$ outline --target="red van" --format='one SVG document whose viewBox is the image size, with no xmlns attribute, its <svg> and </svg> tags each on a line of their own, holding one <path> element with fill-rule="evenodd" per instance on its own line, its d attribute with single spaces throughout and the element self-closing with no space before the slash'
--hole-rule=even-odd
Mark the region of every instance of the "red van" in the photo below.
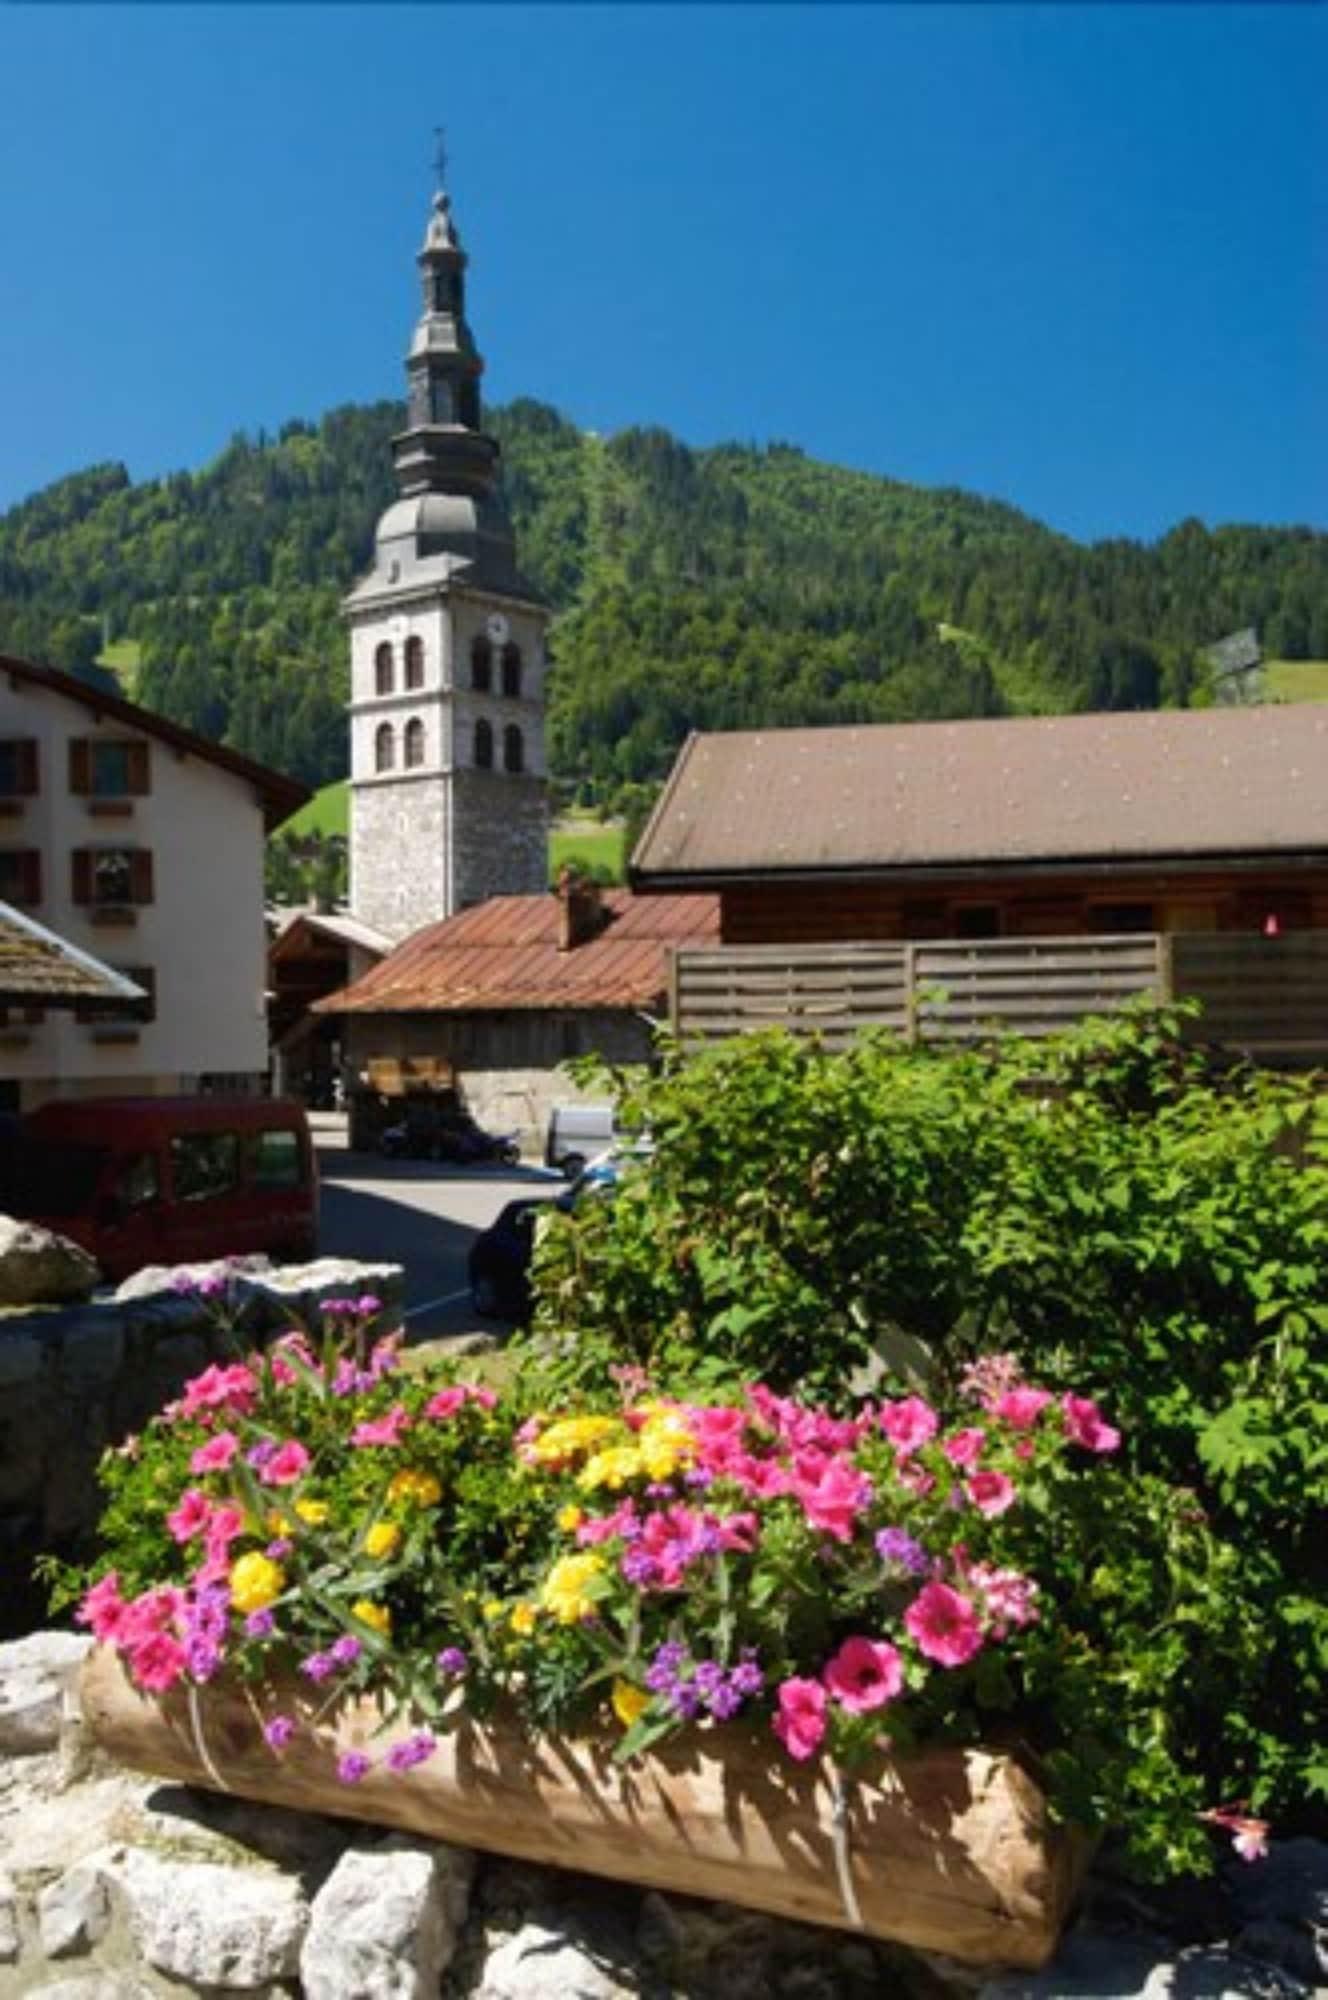
<svg viewBox="0 0 1328 2000">
<path fill-rule="evenodd" d="M 293 1102 L 252 1097 L 165 1097 L 51 1101 L 20 1121 L 11 1180 L 10 1210 L 69 1237 L 92 1253 L 109 1279 L 118 1280 L 149 1264 L 189 1263 L 243 1253 L 265 1252 L 278 1259 L 300 1261 L 316 1254 L 319 1197 L 316 1161 L 305 1112 Z"/>
</svg>

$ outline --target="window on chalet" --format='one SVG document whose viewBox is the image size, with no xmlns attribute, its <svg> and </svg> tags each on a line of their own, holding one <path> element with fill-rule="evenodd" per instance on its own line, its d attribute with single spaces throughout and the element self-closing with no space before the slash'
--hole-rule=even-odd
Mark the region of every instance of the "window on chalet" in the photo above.
<svg viewBox="0 0 1328 2000">
<path fill-rule="evenodd" d="M 150 850 L 126 847 L 76 849 L 72 856 L 72 899 L 75 904 L 97 908 L 120 908 L 148 904 L 153 901 L 153 858 Z"/>
<path fill-rule="evenodd" d="M 149 745 L 137 739 L 91 738 L 72 738 L 69 743 L 69 788 L 72 794 L 98 800 L 117 800 L 146 795 L 150 788 Z"/>
<path fill-rule="evenodd" d="M 75 1008 L 75 1020 L 88 1025 L 145 1025 L 156 1019 L 156 976 L 154 967 L 117 964 L 110 967 L 145 991 L 144 1001 L 126 1001 L 119 1004 L 95 1006 L 80 1004 Z"/>
<path fill-rule="evenodd" d="M 491 643 L 486 636 L 480 635 L 471 643 L 471 687 L 478 692 L 490 692 L 492 688 L 493 666 L 493 655 Z"/>
<path fill-rule="evenodd" d="M 374 772 L 381 773 L 390 771 L 394 768 L 395 758 L 395 739 L 392 724 L 384 723 L 379 726 L 375 734 L 374 745 Z"/>
<path fill-rule="evenodd" d="M 423 721 L 416 716 L 407 722 L 404 733 L 404 764 L 407 769 L 416 769 L 422 767 L 425 761 L 425 729 Z"/>
<path fill-rule="evenodd" d="M 424 648 L 422 640 L 415 635 L 406 640 L 404 651 L 404 668 L 405 686 L 407 690 L 418 690 L 424 686 Z"/>
<path fill-rule="evenodd" d="M 504 769 L 510 773 L 521 773 L 524 769 L 524 747 L 522 733 L 519 727 L 509 724 L 503 730 L 503 759 Z"/>
<path fill-rule="evenodd" d="M 501 661 L 502 694 L 509 698 L 520 698 L 522 691 L 522 655 L 518 645 L 510 641 L 503 646 Z"/>
<path fill-rule="evenodd" d="M 0 850 L 0 900 L 21 907 L 30 907 L 40 904 L 42 897 L 41 853 L 37 850 L 9 848 Z"/>
<path fill-rule="evenodd" d="M 382 642 L 376 649 L 374 657 L 375 691 L 378 696 L 391 695 L 394 687 L 394 665 L 393 650 L 390 643 Z"/>
<path fill-rule="evenodd" d="M 959 939 L 979 939 L 996 938 L 1002 935 L 1002 913 L 1000 907 L 994 904 L 975 904 L 956 907 L 951 916 L 952 934 Z"/>
<path fill-rule="evenodd" d="M 36 795 L 38 789 L 38 761 L 37 744 L 34 739 L 0 739 L 0 798 L 12 798 Z"/>
<path fill-rule="evenodd" d="M 1087 927 L 1094 934 L 1146 933 L 1156 930 L 1156 912 L 1153 902 L 1134 902 L 1102 903 L 1092 906 L 1087 913 Z"/>
<path fill-rule="evenodd" d="M 477 769 L 491 770 L 494 766 L 494 743 L 492 727 L 488 721 L 482 718 L 476 722 L 474 734 L 474 764 Z"/>
</svg>

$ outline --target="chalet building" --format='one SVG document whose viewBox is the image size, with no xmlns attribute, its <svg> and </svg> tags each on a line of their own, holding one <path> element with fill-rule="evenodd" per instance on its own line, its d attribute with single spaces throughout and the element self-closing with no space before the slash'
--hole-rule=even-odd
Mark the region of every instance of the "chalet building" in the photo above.
<svg viewBox="0 0 1328 2000">
<path fill-rule="evenodd" d="M 109 1010 L 102 995 L 62 1016 L 38 1002 L 7 1014 L 0 1054 L 0 1110 L 26 1110 L 49 1098 L 261 1087 L 267 1076 L 263 855 L 265 834 L 307 800 L 307 788 L 121 698 L 52 668 L 0 655 L 0 897 L 76 949 L 124 976 L 138 995 Z"/>
<path fill-rule="evenodd" d="M 544 721 L 548 605 L 518 572 L 513 531 L 498 485 L 499 444 L 483 432 L 479 387 L 483 366 L 465 315 L 466 262 L 446 193 L 437 194 L 418 258 L 424 301 L 407 358 L 408 426 L 393 444 L 398 496 L 378 523 L 373 566 L 348 595 L 343 608 L 350 634 L 350 905 L 356 919 L 394 940 L 497 894 L 539 893 L 547 886 L 548 792 Z"/>
<path fill-rule="evenodd" d="M 1037 938 L 1133 933 L 1328 931 L 1328 704 L 1084 715 L 692 735 L 684 747 L 631 862 L 632 886 L 645 894 L 705 890 L 719 895 L 721 940 L 732 945 L 877 940 Z"/>
<path fill-rule="evenodd" d="M 593 1054 L 616 1064 L 644 1062 L 652 1055 L 654 1025 L 666 1015 L 670 951 L 680 946 L 712 943 L 718 935 L 718 904 L 712 895 L 638 897 L 623 889 L 598 890 L 565 872 L 556 894 L 493 897 L 474 908 L 420 929 L 350 987 L 315 1004 L 314 1013 L 337 1017 L 348 1070 L 363 1078 L 457 1077 L 477 1118 L 499 1128 L 542 1132 L 552 1103 L 580 1094 L 560 1066 L 571 1058 Z"/>
<path fill-rule="evenodd" d="M 311 1011 L 317 1001 L 353 983 L 385 957 L 393 941 L 345 912 L 288 908 L 272 921 L 268 957 L 269 1024 L 272 1050 L 274 1089 L 316 1107 L 332 1108 L 345 1075 L 337 1017 Z"/>
</svg>

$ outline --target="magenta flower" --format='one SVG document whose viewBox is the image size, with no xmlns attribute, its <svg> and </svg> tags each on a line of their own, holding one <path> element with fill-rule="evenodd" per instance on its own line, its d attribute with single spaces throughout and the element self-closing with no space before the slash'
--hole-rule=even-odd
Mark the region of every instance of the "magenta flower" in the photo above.
<svg viewBox="0 0 1328 2000">
<path fill-rule="evenodd" d="M 184 1543 L 194 1538 L 207 1527 L 212 1515 L 212 1504 L 202 1492 L 195 1488 L 188 1488 L 177 1506 L 167 1517 L 167 1525 L 176 1543 Z"/>
<path fill-rule="evenodd" d="M 976 1609 L 969 1599 L 945 1584 L 929 1581 L 905 1612 L 904 1621 L 907 1630 L 925 1657 L 943 1666 L 954 1668 L 963 1665 L 981 1650 L 983 1637 Z"/>
<path fill-rule="evenodd" d="M 932 1440 L 938 1430 L 938 1419 L 934 1410 L 921 1398 L 913 1396 L 894 1402 L 888 1402 L 882 1407 L 879 1418 L 881 1428 L 901 1456 L 907 1456 Z"/>
<path fill-rule="evenodd" d="M 129 1654 L 129 1670 L 136 1684 L 147 1693 L 164 1693 L 181 1678 L 188 1666 L 188 1656 L 183 1645 L 165 1631 L 155 1631 L 134 1646 Z"/>
<path fill-rule="evenodd" d="M 242 1363 L 226 1367 L 211 1366 L 187 1384 L 177 1407 L 180 1415 L 187 1418 L 228 1410 L 242 1415 L 251 1410 L 257 1397 L 258 1384 L 250 1368 Z"/>
<path fill-rule="evenodd" d="M 872 1501 L 874 1490 L 870 1480 L 845 1458 L 835 1458 L 829 1462 L 816 1480 L 795 1479 L 792 1491 L 802 1506 L 809 1524 L 837 1540 L 846 1542 L 851 1539 L 859 1515 Z"/>
<path fill-rule="evenodd" d="M 389 1769 L 398 1774 L 403 1773 L 426 1761 L 435 1753 L 437 1746 L 434 1736 L 424 1729 L 393 1745 L 387 1754 L 386 1762 Z"/>
<path fill-rule="evenodd" d="M 1027 1430 L 1033 1426 L 1041 1412 L 1053 1399 L 1050 1392 L 1032 1387 L 1011 1387 L 997 1397 L 992 1407 L 992 1415 L 1018 1430 Z"/>
<path fill-rule="evenodd" d="M 1015 1501 L 1017 1494 L 1014 1484 L 1006 1474 L 996 1471 L 980 1471 L 971 1475 L 965 1484 L 969 1499 L 985 1516 L 994 1517 L 1003 1514 Z"/>
<path fill-rule="evenodd" d="M 277 1714 L 264 1725 L 263 1734 L 266 1742 L 272 1749 L 279 1752 L 287 1746 L 295 1734 L 297 1725 L 291 1717 Z"/>
<path fill-rule="evenodd" d="M 310 1456 L 306 1448 L 296 1440 L 288 1440 L 277 1448 L 267 1460 L 262 1469 L 262 1477 L 265 1483 L 274 1486 L 289 1486 L 302 1478 L 310 1463 Z"/>
<path fill-rule="evenodd" d="M 1038 1595 L 1038 1583 L 1019 1572 L 978 1563 L 970 1566 L 966 1575 L 967 1583 L 981 1592 L 995 1639 L 1002 1639 L 1010 1626 L 1021 1628 L 1038 1621 L 1039 1613 L 1035 1601 Z"/>
<path fill-rule="evenodd" d="M 411 1418 L 403 1405 L 395 1404 L 383 1417 L 362 1422 L 352 1431 L 351 1442 L 355 1447 L 390 1446 L 397 1444 L 402 1432 L 410 1426 Z"/>
<path fill-rule="evenodd" d="M 466 1389 L 460 1386 L 453 1386 L 439 1390 L 424 1407 L 423 1416 L 436 1421 L 447 1421 L 459 1412 L 467 1400 Z"/>
<path fill-rule="evenodd" d="M 980 1455 L 986 1434 L 982 1428 L 970 1427 L 959 1431 L 942 1443 L 942 1450 L 951 1464 L 963 1468 L 973 1466 Z"/>
<path fill-rule="evenodd" d="M 239 1441 L 231 1431 L 221 1431 L 195 1450 L 190 1459 L 190 1470 L 196 1474 L 224 1470 L 229 1466 L 239 1451 Z"/>
<path fill-rule="evenodd" d="M 446 1675 L 457 1676 L 465 1674 L 468 1668 L 468 1658 L 463 1649 L 455 1646 L 448 1646 L 439 1651 L 434 1662 L 439 1672 Z"/>
<path fill-rule="evenodd" d="M 1072 1442 L 1087 1450 L 1097 1453 L 1108 1453 L 1117 1449 L 1120 1443 L 1120 1432 L 1103 1420 L 1096 1404 L 1090 1399 L 1067 1394 L 1061 1399 L 1065 1433 Z"/>
<path fill-rule="evenodd" d="M 778 1712 L 772 1723 L 773 1730 L 791 1757 L 798 1761 L 807 1761 L 817 1752 L 825 1733 L 828 1698 L 825 1688 L 817 1681 L 794 1677 L 783 1682 L 778 1691 Z"/>
<path fill-rule="evenodd" d="M 371 1760 L 363 1753 L 353 1751 L 344 1753 L 337 1759 L 336 1774 L 338 1782 L 344 1785 L 353 1785 L 359 1783 L 371 1770 Z"/>
<path fill-rule="evenodd" d="M 275 1628 L 275 1619 L 271 1609 L 263 1608 L 248 1615 L 245 1621 L 245 1631 L 247 1636 L 253 1638 L 264 1638 L 270 1636 Z"/>
<path fill-rule="evenodd" d="M 120 1594 L 118 1574 L 111 1570 L 86 1592 L 76 1616 L 77 1622 L 90 1628 L 95 1639 L 100 1642 L 115 1641 L 122 1631 L 127 1608 Z"/>
<path fill-rule="evenodd" d="M 901 1692 L 904 1680 L 902 1659 L 897 1649 L 888 1642 L 871 1640 L 864 1637 L 851 1637 L 845 1641 L 823 1672 L 824 1683 L 839 1704 L 851 1713 L 863 1713 L 883 1706 Z"/>
</svg>

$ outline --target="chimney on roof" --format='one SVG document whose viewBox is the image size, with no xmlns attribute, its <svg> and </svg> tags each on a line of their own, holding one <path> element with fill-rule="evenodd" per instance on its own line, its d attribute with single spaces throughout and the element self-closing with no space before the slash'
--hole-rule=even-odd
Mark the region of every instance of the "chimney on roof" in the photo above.
<svg viewBox="0 0 1328 2000">
<path fill-rule="evenodd" d="M 570 951 L 591 940 L 602 931 L 608 921 L 608 913 L 603 907 L 599 887 L 569 864 L 564 864 L 558 871 L 556 892 L 559 902 L 558 948 L 560 952 Z"/>
</svg>

